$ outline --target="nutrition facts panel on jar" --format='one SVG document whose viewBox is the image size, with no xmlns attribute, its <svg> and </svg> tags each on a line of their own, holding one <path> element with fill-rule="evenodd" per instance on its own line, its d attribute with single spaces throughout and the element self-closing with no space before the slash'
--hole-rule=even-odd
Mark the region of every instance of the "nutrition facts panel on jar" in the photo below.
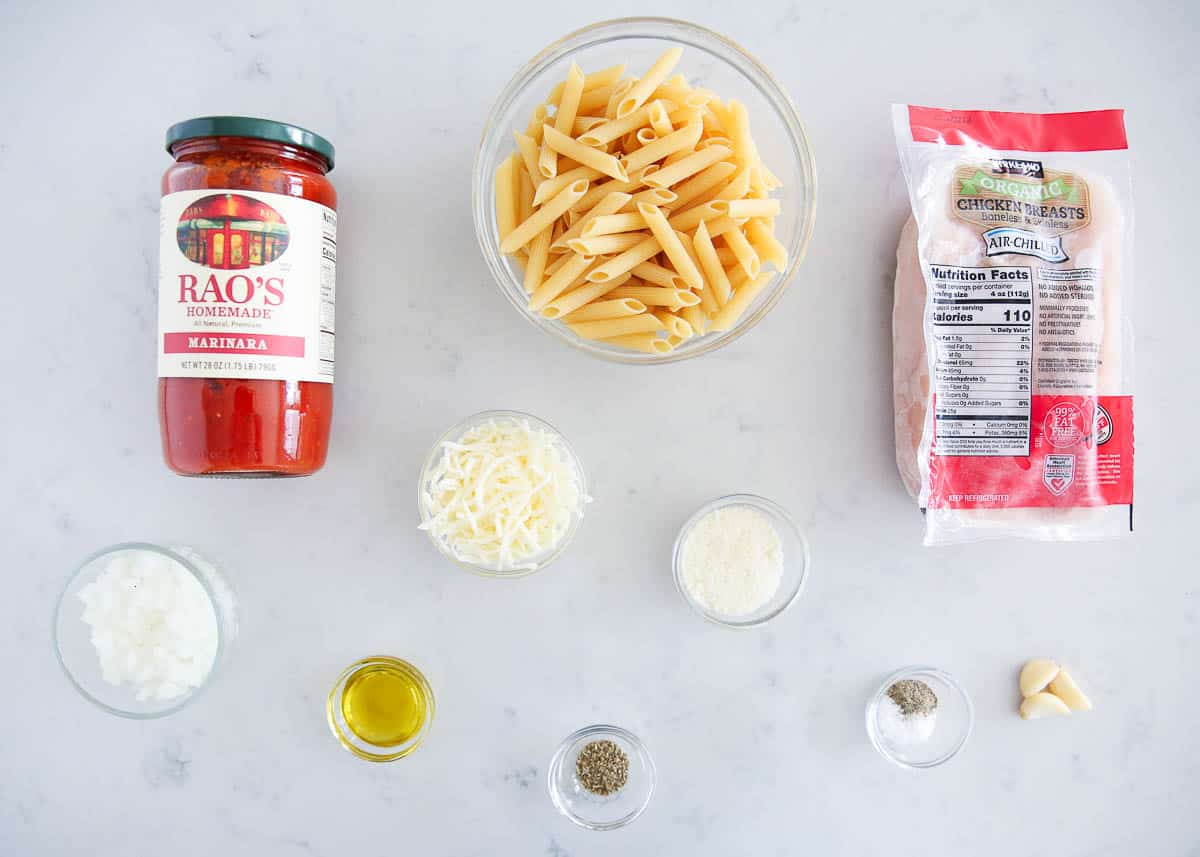
<svg viewBox="0 0 1200 857">
<path fill-rule="evenodd" d="M 945 456 L 1027 456 L 1029 451 L 1034 312 L 1031 268 L 1023 266 L 971 267 L 932 264 L 928 267 L 932 296 L 929 319 L 934 359 L 935 393 L 935 453 Z"/>
</svg>

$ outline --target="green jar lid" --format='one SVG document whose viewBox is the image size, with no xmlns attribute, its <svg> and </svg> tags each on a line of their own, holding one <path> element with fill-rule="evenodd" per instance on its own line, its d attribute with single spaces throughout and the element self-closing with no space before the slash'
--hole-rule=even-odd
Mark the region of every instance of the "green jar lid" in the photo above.
<svg viewBox="0 0 1200 857">
<path fill-rule="evenodd" d="M 302 127 L 266 119 L 237 116 L 208 116 L 189 119 L 172 125 L 166 132 L 166 150 L 173 154 L 174 145 L 185 140 L 214 136 L 246 137 L 289 144 L 313 152 L 325 160 L 332 171 L 334 163 L 334 147 L 327 139 Z"/>
</svg>

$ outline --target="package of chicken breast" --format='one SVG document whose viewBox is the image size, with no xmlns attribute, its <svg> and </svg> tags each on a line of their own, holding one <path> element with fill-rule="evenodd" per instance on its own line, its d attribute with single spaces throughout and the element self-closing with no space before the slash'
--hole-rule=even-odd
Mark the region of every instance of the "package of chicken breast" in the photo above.
<svg viewBox="0 0 1200 857">
<path fill-rule="evenodd" d="M 1002 537 L 1063 541 L 1114 538 L 1132 531 L 1134 459 L 1132 360 L 1132 205 L 1127 141 L 1122 110 L 1043 114 L 941 109 L 897 104 L 893 109 L 893 124 L 913 212 L 898 245 L 893 321 L 897 461 L 903 481 L 925 511 L 925 544 L 948 544 Z"/>
</svg>

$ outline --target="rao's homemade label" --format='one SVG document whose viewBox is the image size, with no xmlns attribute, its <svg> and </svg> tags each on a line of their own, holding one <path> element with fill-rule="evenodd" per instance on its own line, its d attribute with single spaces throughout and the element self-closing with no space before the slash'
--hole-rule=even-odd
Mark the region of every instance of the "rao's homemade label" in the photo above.
<svg viewBox="0 0 1200 857">
<path fill-rule="evenodd" d="M 172 193 L 162 198 L 160 234 L 158 377 L 227 378 L 332 382 L 334 374 L 334 311 L 336 247 L 336 213 L 324 205 L 294 197 L 262 192 L 207 189 Z"/>
</svg>

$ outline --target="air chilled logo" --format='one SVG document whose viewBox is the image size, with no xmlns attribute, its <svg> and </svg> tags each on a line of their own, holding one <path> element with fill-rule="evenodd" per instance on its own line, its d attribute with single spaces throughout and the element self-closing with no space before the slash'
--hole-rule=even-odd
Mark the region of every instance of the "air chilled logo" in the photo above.
<svg viewBox="0 0 1200 857">
<path fill-rule="evenodd" d="M 221 193 L 201 198 L 190 205 L 182 212 L 176 229 L 178 248 L 190 261 L 211 269 L 236 270 L 266 265 L 278 259 L 288 247 L 290 231 L 285 219 L 276 209 L 266 203 L 241 194 Z"/>
<path fill-rule="evenodd" d="M 982 233 L 988 257 L 1010 254 L 1033 256 L 1048 262 L 1057 263 L 1065 261 L 1069 258 L 1062 246 L 1062 236 L 1042 236 L 1026 230 L 1013 227 L 999 227 Z"/>
</svg>

